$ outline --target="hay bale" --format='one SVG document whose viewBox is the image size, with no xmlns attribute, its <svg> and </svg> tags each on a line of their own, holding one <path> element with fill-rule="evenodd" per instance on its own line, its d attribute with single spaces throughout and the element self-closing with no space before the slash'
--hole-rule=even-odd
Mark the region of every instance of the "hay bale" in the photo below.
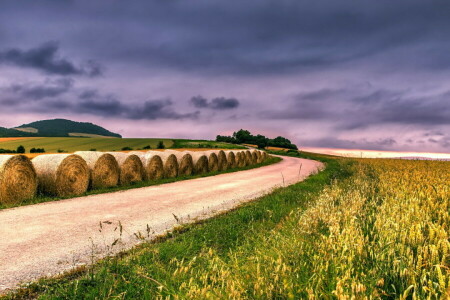
<svg viewBox="0 0 450 300">
<path fill-rule="evenodd" d="M 237 167 L 241 168 L 246 166 L 245 157 L 245 155 L 243 151 L 235 151 L 236 161 Z"/>
<path fill-rule="evenodd" d="M 143 181 L 145 177 L 145 172 L 144 167 L 140 158 L 136 155 L 127 153 L 117 152 L 107 152 L 116 158 L 120 169 L 120 174 L 119 181 L 120 185 L 129 185 L 134 183 Z"/>
<path fill-rule="evenodd" d="M 158 155 L 153 154 L 145 152 L 136 151 L 132 151 L 128 153 L 131 154 L 135 155 L 139 157 L 143 165 L 144 171 L 144 180 L 150 181 L 162 179 L 164 177 L 164 173 L 163 164 L 161 157 Z"/>
<path fill-rule="evenodd" d="M 246 166 L 249 166 L 253 164 L 253 160 L 251 152 L 249 150 L 245 150 L 244 152 L 245 158 L 245 162 Z"/>
<path fill-rule="evenodd" d="M 262 162 L 262 154 L 260 150 L 255 150 L 254 153 L 256 154 L 257 158 L 257 162 L 258 164 Z"/>
<path fill-rule="evenodd" d="M 236 155 L 235 154 L 233 151 L 224 151 L 227 158 L 227 165 L 228 163 L 227 169 L 231 169 L 237 167 Z"/>
<path fill-rule="evenodd" d="M 159 155 L 162 160 L 163 164 L 164 176 L 166 178 L 173 178 L 178 176 L 178 171 L 179 167 L 177 158 L 174 154 L 164 151 L 148 151 L 147 154 Z"/>
<path fill-rule="evenodd" d="M 252 164 L 257 164 L 258 162 L 258 156 L 256 150 L 252 150 L 251 152 L 250 150 L 252 157 Z"/>
<path fill-rule="evenodd" d="M 206 155 L 204 153 L 200 152 L 189 152 L 192 157 L 193 161 L 194 169 L 194 173 L 197 174 L 203 174 L 208 173 L 209 169 L 208 168 L 208 159 Z"/>
<path fill-rule="evenodd" d="M 83 158 L 86 162 L 89 168 L 91 181 L 89 186 L 93 189 L 97 189 L 117 186 L 119 182 L 120 170 L 119 166 L 114 156 L 110 154 L 101 152 L 91 151 L 79 151 L 74 153 Z"/>
<path fill-rule="evenodd" d="M 37 174 L 39 191 L 44 194 L 53 196 L 64 197 L 80 195 L 86 192 L 89 186 L 90 178 L 90 171 L 88 166 L 84 159 L 78 155 L 72 154 L 49 154 L 35 157 L 32 162 Z"/>
<path fill-rule="evenodd" d="M 224 171 L 228 169 L 228 164 L 227 157 L 224 151 L 223 150 L 219 150 L 216 154 L 217 154 L 218 160 L 218 165 L 219 171 Z"/>
<path fill-rule="evenodd" d="M 178 175 L 181 176 L 190 176 L 195 173 L 194 172 L 194 166 L 193 159 L 190 153 L 186 152 L 182 152 L 174 150 L 167 150 L 163 152 L 174 154 L 177 158 L 178 164 Z"/>
<path fill-rule="evenodd" d="M 37 179 L 35 170 L 30 160 L 26 156 L 20 155 L 0 155 L 0 203 L 8 205 L 15 204 L 19 204 L 24 201 L 32 198 L 35 196 L 37 187 Z"/>
<path fill-rule="evenodd" d="M 213 151 L 205 151 L 204 153 L 208 158 L 208 168 L 209 172 L 214 172 L 219 171 L 218 157 L 216 153 Z"/>
</svg>

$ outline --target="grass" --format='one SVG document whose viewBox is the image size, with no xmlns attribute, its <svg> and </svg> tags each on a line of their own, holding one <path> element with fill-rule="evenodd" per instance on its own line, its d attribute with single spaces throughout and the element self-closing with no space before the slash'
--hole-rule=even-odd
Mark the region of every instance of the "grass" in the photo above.
<svg viewBox="0 0 450 300">
<path fill-rule="evenodd" d="M 6 299 L 17 299 L 31 297 L 38 297 L 42 299 L 109 299 L 117 298 L 138 299 L 154 299 L 160 297 L 191 298 L 186 290 L 190 285 L 190 270 L 201 271 L 203 267 L 207 267 L 209 259 L 204 255 L 215 255 L 225 262 L 230 260 L 230 255 L 244 247 L 258 246 L 261 242 L 260 238 L 270 236 L 294 210 L 303 211 L 314 202 L 324 188 L 337 180 L 341 180 L 351 175 L 348 161 L 331 159 L 324 156 L 311 156 L 327 163 L 327 168 L 320 173 L 309 178 L 305 181 L 286 188 L 276 190 L 270 194 L 217 217 L 195 224 L 187 225 L 155 241 L 143 244 L 121 255 L 103 260 L 91 268 L 79 271 L 63 277 L 43 280 L 6 297 Z M 204 294 L 194 299 L 221 298 L 219 294 Z M 259 298 L 268 298 L 261 294 Z M 199 284 L 198 289 L 204 288 Z M 180 268 L 183 264 L 189 264 Z"/>
<path fill-rule="evenodd" d="M 159 141 L 163 141 L 166 148 L 170 148 L 174 144 L 172 139 L 167 139 L 127 138 L 93 138 L 71 137 L 33 137 L 27 138 L 0 142 L 0 148 L 15 150 L 18 146 L 23 145 L 28 153 L 31 148 L 44 148 L 47 153 L 55 153 L 59 150 L 63 150 L 66 152 L 84 151 L 95 149 L 98 151 L 118 151 L 125 147 L 130 147 L 134 149 L 141 149 L 149 145 L 155 150 Z"/>
<path fill-rule="evenodd" d="M 269 157 L 267 160 L 261 163 L 244 167 L 239 168 L 235 168 L 224 171 L 209 172 L 209 173 L 198 175 L 184 176 L 180 176 L 173 178 L 169 178 L 157 180 L 149 181 L 144 181 L 125 186 L 118 186 L 107 188 L 92 190 L 88 191 L 82 195 L 78 196 L 62 197 L 48 197 L 50 196 L 39 195 L 27 201 L 21 203 L 10 205 L 0 204 L 0 210 L 5 209 L 21 206 L 30 205 L 40 203 L 55 201 L 79 197 L 113 192 L 125 190 L 145 187 L 162 184 L 191 179 L 199 178 L 234 172 L 252 169 L 276 163 L 282 160 L 277 157 Z"/>
</svg>

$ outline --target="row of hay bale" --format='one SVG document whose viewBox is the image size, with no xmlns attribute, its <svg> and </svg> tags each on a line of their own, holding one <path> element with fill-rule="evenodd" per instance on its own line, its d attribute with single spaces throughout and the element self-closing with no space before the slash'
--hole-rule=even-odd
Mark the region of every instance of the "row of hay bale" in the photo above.
<svg viewBox="0 0 450 300">
<path fill-rule="evenodd" d="M 98 189 L 112 187 L 119 185 L 125 186 L 142 181 L 152 181 L 161 179 L 223 171 L 234 168 L 242 167 L 263 162 L 267 157 L 266 152 L 255 150 L 224 150 L 197 152 L 168 150 L 141 152 L 135 151 L 127 153 L 119 152 L 106 152 L 82 151 L 71 154 L 50 154 L 37 156 L 30 161 L 25 155 L 0 155 L 0 204 L 15 204 L 34 197 L 38 190 L 41 195 L 64 197 L 84 194 L 88 189 Z"/>
</svg>

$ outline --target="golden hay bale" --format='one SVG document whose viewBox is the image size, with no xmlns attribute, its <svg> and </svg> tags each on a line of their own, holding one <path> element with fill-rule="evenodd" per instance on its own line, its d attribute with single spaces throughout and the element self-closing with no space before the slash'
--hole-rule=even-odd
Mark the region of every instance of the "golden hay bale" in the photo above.
<svg viewBox="0 0 450 300">
<path fill-rule="evenodd" d="M 173 178 L 178 176 L 178 169 L 179 167 L 177 158 L 174 154 L 166 152 L 167 151 L 148 151 L 147 153 L 155 155 L 159 155 L 162 160 L 163 164 L 164 176 L 166 178 Z"/>
<path fill-rule="evenodd" d="M 97 189 L 117 186 L 119 181 L 120 169 L 115 157 L 110 154 L 101 152 L 91 151 L 79 151 L 74 153 L 83 158 L 86 162 L 89 168 L 91 175 L 91 189 Z"/>
<path fill-rule="evenodd" d="M 163 152 L 174 154 L 177 158 L 178 164 L 178 175 L 181 176 L 191 176 L 194 172 L 194 165 L 192 155 L 186 152 L 182 152 L 174 150 L 167 150 Z"/>
<path fill-rule="evenodd" d="M 227 162 L 228 166 L 227 169 L 231 169 L 237 167 L 236 155 L 235 154 L 233 151 L 224 151 L 227 158 Z"/>
<path fill-rule="evenodd" d="M 160 156 L 145 152 L 136 151 L 132 151 L 128 153 L 131 154 L 135 155 L 139 157 L 143 165 L 144 171 L 144 180 L 149 180 L 147 181 L 163 179 L 164 175 L 163 163 Z"/>
<path fill-rule="evenodd" d="M 206 155 L 204 153 L 200 152 L 189 152 L 192 157 L 194 166 L 194 173 L 197 174 L 203 174 L 208 173 L 209 169 L 208 168 L 208 159 Z"/>
<path fill-rule="evenodd" d="M 208 160 L 208 168 L 209 172 L 214 172 L 219 170 L 218 159 L 218 158 L 217 154 L 212 151 L 206 151 L 203 153 L 207 156 Z"/>
<path fill-rule="evenodd" d="M 245 155 L 243 151 L 235 151 L 236 163 L 237 167 L 242 168 L 243 166 L 244 168 L 246 164 L 245 161 Z"/>
<path fill-rule="evenodd" d="M 254 150 L 255 155 L 256 153 L 257 158 L 257 162 L 258 164 L 262 162 L 263 158 L 262 159 L 262 154 L 260 150 Z"/>
<path fill-rule="evenodd" d="M 228 169 L 228 164 L 227 157 L 224 151 L 223 150 L 219 150 L 216 154 L 217 154 L 218 160 L 218 165 L 219 171 L 224 171 Z"/>
<path fill-rule="evenodd" d="M 257 164 L 258 162 L 258 156 L 255 150 L 251 151 L 250 150 L 252 157 L 252 164 Z"/>
<path fill-rule="evenodd" d="M 120 174 L 119 181 L 120 185 L 129 185 L 138 182 L 143 181 L 145 177 L 145 172 L 144 167 L 141 160 L 137 155 L 119 152 L 107 152 L 113 156 L 114 156 L 118 163 L 120 170 Z"/>
<path fill-rule="evenodd" d="M 35 157 L 32 162 L 37 174 L 39 191 L 44 194 L 53 196 L 64 197 L 80 195 L 86 192 L 89 186 L 90 178 L 90 173 L 89 168 L 85 160 L 78 155 L 70 154 L 49 154 Z"/>
<path fill-rule="evenodd" d="M 247 151 L 244 151 L 245 158 L 245 162 L 246 166 L 252 165 L 253 164 L 253 160 L 251 152 L 249 150 L 245 150 Z"/>
<path fill-rule="evenodd" d="M 0 155 L 0 203 L 8 205 L 13 204 L 18 204 L 35 196 L 37 187 L 37 179 L 35 170 L 30 160 L 26 156 L 20 155 Z"/>
</svg>

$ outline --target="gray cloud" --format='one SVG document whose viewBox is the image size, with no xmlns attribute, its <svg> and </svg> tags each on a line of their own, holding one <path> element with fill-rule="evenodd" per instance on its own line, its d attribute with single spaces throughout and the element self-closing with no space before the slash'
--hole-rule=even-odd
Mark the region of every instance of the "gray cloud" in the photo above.
<svg viewBox="0 0 450 300">
<path fill-rule="evenodd" d="M 67 59 L 59 57 L 58 53 L 59 49 L 59 46 L 57 42 L 47 42 L 35 48 L 24 50 L 16 48 L 0 51 L 0 63 L 15 65 L 20 67 L 31 68 L 39 70 L 49 74 L 64 75 L 84 75 L 93 77 L 101 74 L 101 68 L 99 64 L 94 61 L 90 60 L 83 63 L 79 66 L 75 65 L 74 63 Z"/>
<path fill-rule="evenodd" d="M 68 92 L 72 88 L 73 84 L 73 80 L 68 78 L 62 78 L 54 80 L 48 79 L 42 84 L 14 84 L 5 90 L 22 98 L 28 99 L 39 100 L 45 98 L 51 98 L 59 96 Z"/>
<path fill-rule="evenodd" d="M 287 107 L 279 110 L 261 112 L 261 116 L 274 119 L 313 120 L 334 122 L 337 128 L 345 130 L 353 130 L 381 124 L 428 125 L 433 126 L 450 125 L 450 91 L 427 97 L 411 96 L 406 91 L 374 90 L 356 89 L 323 89 L 297 95 L 288 103 Z"/>
<path fill-rule="evenodd" d="M 210 101 L 209 101 L 205 98 L 201 96 L 196 96 L 191 98 L 191 103 L 197 108 L 207 108 L 215 110 L 228 110 L 237 108 L 240 104 L 239 100 L 238 100 L 234 98 L 226 98 L 222 97 L 214 98 Z"/>
</svg>

